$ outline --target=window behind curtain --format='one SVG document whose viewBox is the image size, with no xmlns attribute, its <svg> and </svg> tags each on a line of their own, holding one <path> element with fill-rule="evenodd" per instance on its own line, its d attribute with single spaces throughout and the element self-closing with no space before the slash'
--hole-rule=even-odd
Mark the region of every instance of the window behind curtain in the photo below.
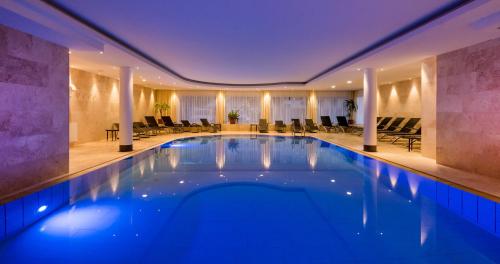
<svg viewBox="0 0 500 264">
<path fill-rule="evenodd" d="M 271 97 L 271 123 L 277 120 L 281 120 L 286 123 L 291 123 L 291 118 L 297 118 L 303 121 L 306 115 L 306 97 L 282 96 Z"/>
<path fill-rule="evenodd" d="M 188 120 L 191 122 L 195 122 L 199 123 L 201 118 L 207 118 L 209 122 L 215 122 L 216 102 L 216 96 L 187 96 L 180 96 L 180 120 Z"/>
<path fill-rule="evenodd" d="M 225 118 L 227 121 L 227 114 L 232 110 L 239 110 L 240 117 L 238 123 L 257 123 L 260 116 L 260 97 L 257 95 L 226 95 L 225 100 Z"/>
<path fill-rule="evenodd" d="M 332 122 L 336 122 L 336 116 L 347 116 L 347 113 L 344 108 L 344 101 L 350 97 L 346 96 L 335 96 L 318 96 L 318 103 L 317 120 L 321 120 L 320 117 L 323 116 L 330 116 Z"/>
<path fill-rule="evenodd" d="M 358 107 L 358 109 L 356 113 L 356 123 L 359 124 L 364 124 L 364 120 L 363 111 L 364 107 L 363 100 L 363 94 L 359 94 L 356 96 L 356 100 Z"/>
</svg>

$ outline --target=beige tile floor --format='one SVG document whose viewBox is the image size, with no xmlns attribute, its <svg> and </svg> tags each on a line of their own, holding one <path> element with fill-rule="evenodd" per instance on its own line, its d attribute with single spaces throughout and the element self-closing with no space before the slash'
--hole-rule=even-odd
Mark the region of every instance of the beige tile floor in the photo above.
<svg viewBox="0 0 500 264">
<path fill-rule="evenodd" d="M 368 155 L 417 172 L 426 176 L 435 178 L 439 180 L 455 186 L 487 197 L 500 202 L 500 179 L 475 174 L 436 164 L 435 160 L 423 157 L 418 151 L 408 152 L 404 146 L 398 145 L 394 145 L 384 142 L 380 142 L 376 153 L 367 153 L 362 151 L 362 137 L 348 134 L 336 134 L 318 133 L 309 135 L 324 140 L 363 154 Z M 174 134 L 162 135 L 134 141 L 134 151 L 125 153 L 118 152 L 118 141 L 101 141 L 82 144 L 70 148 L 70 169 L 69 173 L 70 177 L 75 177 L 82 174 L 96 169 L 116 161 L 149 149 L 171 140 L 188 136 L 214 135 L 211 133 L 183 133 L 181 134 Z M 219 134 L 250 134 L 250 132 L 236 131 L 224 131 Z"/>
</svg>

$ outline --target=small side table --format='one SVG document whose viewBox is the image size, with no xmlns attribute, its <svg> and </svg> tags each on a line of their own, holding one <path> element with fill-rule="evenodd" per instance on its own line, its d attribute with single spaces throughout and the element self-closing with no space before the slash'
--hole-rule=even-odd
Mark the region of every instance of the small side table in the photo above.
<svg viewBox="0 0 500 264">
<path fill-rule="evenodd" d="M 255 132 L 259 131 L 258 130 L 258 124 L 250 124 L 250 132 L 254 131 L 253 130 L 253 128 L 255 128 Z"/>
<path fill-rule="evenodd" d="M 118 131 L 120 130 L 116 129 L 106 129 L 106 137 L 107 141 L 109 140 L 109 136 L 111 133 L 111 140 L 113 141 L 117 140 L 118 136 Z"/>
</svg>

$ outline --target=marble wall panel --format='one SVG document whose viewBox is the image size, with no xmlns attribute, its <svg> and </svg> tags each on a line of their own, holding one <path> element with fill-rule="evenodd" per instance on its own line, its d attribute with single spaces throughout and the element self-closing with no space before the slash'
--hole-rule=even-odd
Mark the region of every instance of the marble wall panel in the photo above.
<svg viewBox="0 0 500 264">
<path fill-rule="evenodd" d="M 500 38 L 437 56 L 437 151 L 436 158 L 438 163 L 480 174 L 496 177 L 500 177 Z"/>
<path fill-rule="evenodd" d="M 0 175 L 0 196 L 5 196 L 64 174 L 68 172 L 68 115 L 69 111 L 68 94 L 68 80 L 69 72 L 68 49 L 19 31 L 0 25 Z"/>
</svg>

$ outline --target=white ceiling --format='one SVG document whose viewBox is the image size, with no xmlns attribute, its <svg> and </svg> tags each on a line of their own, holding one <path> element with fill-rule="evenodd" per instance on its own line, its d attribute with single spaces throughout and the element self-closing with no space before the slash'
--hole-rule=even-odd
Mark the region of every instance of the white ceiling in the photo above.
<svg viewBox="0 0 500 264">
<path fill-rule="evenodd" d="M 238 84 L 284 82 L 303 82 L 320 72 L 407 25 L 433 12 L 452 1 L 423 0 L 335 1 L 264 0 L 244 1 L 219 0 L 207 1 L 144 1 L 92 0 L 75 0 L 58 2 L 185 77 L 199 81 Z M 306 85 L 255 86 L 237 89 L 329 89 L 334 84 L 338 90 L 359 89 L 362 85 L 362 72 L 357 70 L 366 67 L 379 68 L 379 82 L 388 82 L 419 76 L 419 61 L 425 58 L 499 36 L 500 20 L 500 1 L 479 0 L 447 15 L 380 48 Z M 69 47 L 71 51 L 71 66 L 115 77 L 120 65 L 129 65 L 135 68 L 135 81 L 157 88 L 174 87 L 181 89 L 236 89 L 222 85 L 204 85 L 181 80 L 120 45 L 42 2 L 5 1 L 0 4 L 0 22 Z"/>
</svg>

